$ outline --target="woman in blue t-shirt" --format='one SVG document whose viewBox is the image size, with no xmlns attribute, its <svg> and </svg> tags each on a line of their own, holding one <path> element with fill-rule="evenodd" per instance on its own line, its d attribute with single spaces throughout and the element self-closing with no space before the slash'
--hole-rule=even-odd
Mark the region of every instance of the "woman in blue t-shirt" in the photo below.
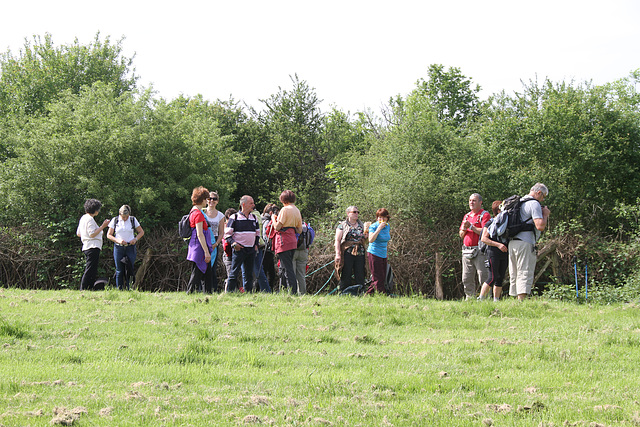
<svg viewBox="0 0 640 427">
<path fill-rule="evenodd" d="M 388 243 L 391 238 L 390 233 L 390 227 L 388 223 L 390 216 L 386 208 L 379 208 L 376 212 L 377 221 L 369 226 L 369 245 L 367 251 L 369 265 L 372 275 L 372 282 L 366 294 L 371 294 L 375 291 L 387 293 L 385 288 L 387 269 L 387 247 Z"/>
</svg>

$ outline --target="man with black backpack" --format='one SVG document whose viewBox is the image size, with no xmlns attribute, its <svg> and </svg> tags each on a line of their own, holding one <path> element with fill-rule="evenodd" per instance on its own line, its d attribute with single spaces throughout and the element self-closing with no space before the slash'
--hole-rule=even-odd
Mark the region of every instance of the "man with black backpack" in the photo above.
<svg viewBox="0 0 640 427">
<path fill-rule="evenodd" d="M 511 238 L 508 246 L 509 256 L 510 296 L 516 296 L 520 300 L 524 300 L 531 292 L 537 258 L 535 245 L 542 232 L 546 227 L 550 213 L 548 207 L 540 205 L 548 194 L 548 189 L 543 183 L 536 183 L 530 190 L 528 195 L 520 199 L 520 219 L 522 223 L 534 224 L 533 231 L 522 231 Z"/>
</svg>

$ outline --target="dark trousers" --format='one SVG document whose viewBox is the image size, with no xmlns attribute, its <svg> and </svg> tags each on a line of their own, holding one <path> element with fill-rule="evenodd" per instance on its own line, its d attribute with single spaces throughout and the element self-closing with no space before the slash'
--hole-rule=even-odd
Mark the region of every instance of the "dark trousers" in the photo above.
<svg viewBox="0 0 640 427">
<path fill-rule="evenodd" d="M 268 283 L 273 290 L 277 286 L 278 275 L 275 268 L 275 257 L 273 252 L 269 250 L 265 250 L 263 260 L 263 269 L 266 275 Z"/>
<path fill-rule="evenodd" d="M 351 286 L 351 276 L 354 275 L 356 284 L 363 286 L 365 277 L 365 255 L 357 255 L 355 256 L 351 254 L 351 249 L 348 249 L 343 252 L 343 265 L 340 286 L 340 292 Z"/>
<path fill-rule="evenodd" d="M 376 291 L 382 293 L 386 293 L 385 286 L 386 282 L 387 264 L 387 258 L 382 258 L 375 255 L 371 253 L 367 253 L 368 261 L 372 276 L 372 281 L 367 293 L 370 294 Z"/>
<path fill-rule="evenodd" d="M 80 286 L 80 290 L 92 290 L 95 284 L 97 276 L 98 266 L 99 257 L 101 249 L 97 248 L 93 248 L 83 251 L 86 260 L 85 269 L 81 281 Z"/>
<path fill-rule="evenodd" d="M 187 294 L 196 291 L 200 291 L 206 293 L 212 293 L 213 281 L 213 270 L 210 263 L 207 263 L 207 267 L 204 273 L 198 268 L 196 262 L 191 262 L 192 268 L 191 275 L 187 287 Z"/>
<path fill-rule="evenodd" d="M 244 247 L 239 250 L 233 250 L 231 269 L 227 284 L 227 292 L 233 292 L 238 290 L 238 281 L 242 279 L 245 291 L 250 293 L 253 289 L 254 265 L 254 261 L 257 253 L 254 247 Z M 245 269 L 246 274 L 242 276 L 242 268 L 243 264 Z"/>
<path fill-rule="evenodd" d="M 291 293 L 297 294 L 298 290 L 297 281 L 295 271 L 293 265 L 293 258 L 295 249 L 278 253 L 278 257 L 280 261 L 280 265 L 282 273 L 284 277 L 284 282 Z"/>
</svg>

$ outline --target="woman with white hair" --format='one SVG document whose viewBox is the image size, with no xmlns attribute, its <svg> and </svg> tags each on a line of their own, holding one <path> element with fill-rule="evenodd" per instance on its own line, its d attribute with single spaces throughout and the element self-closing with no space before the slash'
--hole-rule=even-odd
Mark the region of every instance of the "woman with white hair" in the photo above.
<svg viewBox="0 0 640 427">
<path fill-rule="evenodd" d="M 113 218 L 109 224 L 109 229 L 106 237 L 114 243 L 114 258 L 116 269 L 116 287 L 121 290 L 125 289 L 129 290 L 129 277 L 133 276 L 134 265 L 137 254 L 136 244 L 144 234 L 144 231 L 136 218 L 131 215 L 131 208 L 127 205 L 122 205 L 119 210 L 119 215 Z"/>
</svg>

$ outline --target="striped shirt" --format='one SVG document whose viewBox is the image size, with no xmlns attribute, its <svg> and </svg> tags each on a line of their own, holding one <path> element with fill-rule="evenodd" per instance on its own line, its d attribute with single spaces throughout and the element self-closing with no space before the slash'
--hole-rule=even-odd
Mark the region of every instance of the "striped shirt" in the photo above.
<svg viewBox="0 0 640 427">
<path fill-rule="evenodd" d="M 247 217 L 240 211 L 230 217 L 225 227 L 224 238 L 229 244 L 233 244 L 235 242 L 245 247 L 252 247 L 257 244 L 260 235 L 260 231 L 257 218 L 252 213 Z"/>
</svg>

